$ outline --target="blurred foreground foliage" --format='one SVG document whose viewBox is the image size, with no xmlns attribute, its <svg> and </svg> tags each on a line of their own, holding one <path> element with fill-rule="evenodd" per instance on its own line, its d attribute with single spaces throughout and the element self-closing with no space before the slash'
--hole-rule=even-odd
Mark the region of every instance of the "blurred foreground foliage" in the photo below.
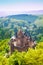
<svg viewBox="0 0 43 65">
<path fill-rule="evenodd" d="M 7 55 L 5 54 L 9 52 L 9 44 L 8 46 L 9 39 L 5 39 L 5 40 L 0 41 L 0 65 L 43 65 L 43 42 L 41 42 L 37 43 L 37 45 L 35 49 L 31 49 L 29 48 L 27 52 L 20 52 L 16 51 L 11 55 L 8 57 L 4 56 Z"/>
</svg>

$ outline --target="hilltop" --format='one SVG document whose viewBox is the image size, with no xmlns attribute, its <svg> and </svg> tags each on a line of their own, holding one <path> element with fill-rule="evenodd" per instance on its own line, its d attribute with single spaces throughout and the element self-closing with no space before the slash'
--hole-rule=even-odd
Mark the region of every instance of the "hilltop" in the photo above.
<svg viewBox="0 0 43 65">
<path fill-rule="evenodd" d="M 16 34 L 19 28 L 20 30 L 20 28 L 25 32 L 26 32 L 27 35 L 31 35 L 33 39 L 34 38 L 36 40 L 42 39 L 43 33 L 42 35 L 43 31 L 42 32 L 43 28 L 43 15 L 32 15 L 24 14 L 20 14 L 18 15 L 11 15 L 3 17 L 0 17 L 0 32 L 1 30 L 0 35 L 0 39 L 9 38 L 13 35 L 17 35 Z"/>
</svg>

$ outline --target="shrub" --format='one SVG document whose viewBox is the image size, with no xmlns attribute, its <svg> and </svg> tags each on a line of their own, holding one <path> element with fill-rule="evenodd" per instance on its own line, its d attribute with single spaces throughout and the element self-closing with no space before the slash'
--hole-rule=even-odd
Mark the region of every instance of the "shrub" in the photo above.
<svg viewBox="0 0 43 65">
<path fill-rule="evenodd" d="M 8 43 L 8 40 L 7 39 L 5 40 L 0 41 L 0 65 L 43 65 L 43 42 L 41 42 L 37 43 L 37 45 L 35 49 L 29 48 L 27 52 L 22 52 L 14 51 L 14 53 L 7 58 L 4 56 L 7 52 L 8 49 L 9 51 L 9 47 L 7 43 Z M 7 50 L 6 51 L 6 49 L 7 49 Z"/>
</svg>

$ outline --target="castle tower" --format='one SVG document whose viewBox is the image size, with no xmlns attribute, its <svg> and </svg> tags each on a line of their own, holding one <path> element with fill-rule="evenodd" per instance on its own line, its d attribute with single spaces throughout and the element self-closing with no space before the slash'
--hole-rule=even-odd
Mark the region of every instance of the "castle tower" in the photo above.
<svg viewBox="0 0 43 65">
<path fill-rule="evenodd" d="M 18 39 L 19 38 L 23 38 L 24 36 L 24 35 L 21 29 L 20 28 L 17 34 Z"/>
</svg>

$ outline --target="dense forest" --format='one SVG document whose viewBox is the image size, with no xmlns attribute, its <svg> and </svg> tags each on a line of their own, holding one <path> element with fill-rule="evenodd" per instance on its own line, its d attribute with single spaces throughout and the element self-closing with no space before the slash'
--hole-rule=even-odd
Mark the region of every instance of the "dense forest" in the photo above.
<svg viewBox="0 0 43 65">
<path fill-rule="evenodd" d="M 13 15 L 4 17 L 0 17 L 0 65 L 39 65 L 37 64 L 42 65 L 43 65 L 43 15 L 32 15 L 22 14 L 20 15 Z M 21 29 L 24 33 L 25 31 L 25 33 L 27 36 L 31 36 L 33 40 L 35 40 L 37 43 L 36 47 L 34 48 L 36 49 L 31 49 L 29 48 L 27 52 L 18 52 L 16 49 L 15 52 L 11 55 L 8 54 L 8 53 L 10 49 L 9 45 L 8 44 L 10 40 L 10 39 L 13 35 L 17 35 L 16 34 L 19 29 Z"/>
<path fill-rule="evenodd" d="M 0 40 L 3 39 L 7 38 L 5 39 L 10 38 L 14 35 L 16 35 L 17 31 L 20 29 L 22 29 L 27 35 L 32 37 L 34 40 L 39 41 L 43 41 L 43 15 L 38 15 L 40 16 L 36 15 L 38 16 L 34 15 L 20 14 L 22 15 L 15 15 L 3 17 L 0 18 Z"/>
</svg>

